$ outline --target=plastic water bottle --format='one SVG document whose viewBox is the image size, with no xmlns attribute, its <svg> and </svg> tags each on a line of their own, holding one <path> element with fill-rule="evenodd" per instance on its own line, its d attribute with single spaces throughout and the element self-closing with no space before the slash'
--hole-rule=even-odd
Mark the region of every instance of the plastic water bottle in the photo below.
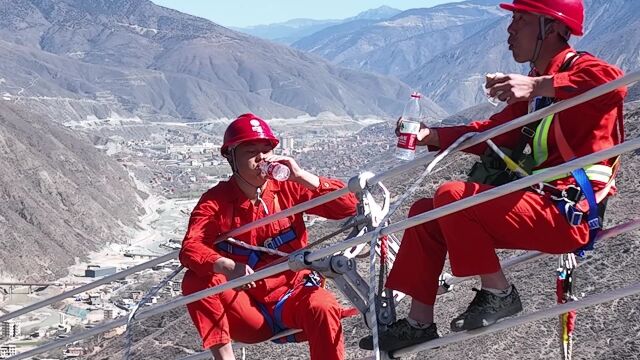
<svg viewBox="0 0 640 360">
<path fill-rule="evenodd" d="M 414 92 L 411 96 L 410 100 L 405 107 L 401 120 L 397 145 L 395 154 L 397 158 L 404 160 L 413 160 L 415 157 L 415 153 L 417 142 L 417 135 L 420 129 L 420 123 L 422 116 L 420 101 L 421 97 L 420 93 Z"/>
<path fill-rule="evenodd" d="M 497 97 L 503 92 L 499 91 L 498 91 L 495 97 L 491 97 L 490 94 L 489 89 L 486 88 L 486 83 L 490 80 L 494 79 L 496 77 L 500 76 L 504 76 L 504 74 L 499 72 L 495 72 L 497 73 L 489 73 L 485 75 L 485 84 L 482 85 L 483 90 L 486 96 L 488 101 L 494 106 L 497 106 L 500 102 L 499 98 Z"/>
<path fill-rule="evenodd" d="M 277 181 L 284 181 L 288 179 L 290 175 L 290 169 L 286 165 L 276 162 L 263 162 L 259 164 L 262 175 L 268 178 L 273 179 Z"/>
</svg>

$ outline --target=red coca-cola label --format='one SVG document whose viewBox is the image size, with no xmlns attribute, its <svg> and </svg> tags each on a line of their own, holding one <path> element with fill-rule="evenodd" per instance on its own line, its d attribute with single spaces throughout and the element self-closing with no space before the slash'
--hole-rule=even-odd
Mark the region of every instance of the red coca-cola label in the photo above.
<svg viewBox="0 0 640 360">
<path fill-rule="evenodd" d="M 399 148 L 411 150 L 415 150 L 416 148 L 416 142 L 417 136 L 416 134 L 408 133 L 401 133 L 398 137 L 397 147 Z"/>
</svg>

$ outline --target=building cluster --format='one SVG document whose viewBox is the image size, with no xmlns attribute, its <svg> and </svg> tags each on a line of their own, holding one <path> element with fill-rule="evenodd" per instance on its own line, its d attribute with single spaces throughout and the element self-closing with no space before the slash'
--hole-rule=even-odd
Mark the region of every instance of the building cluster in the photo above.
<svg viewBox="0 0 640 360">
<path fill-rule="evenodd" d="M 13 320 L 10 320 L 2 322 L 2 325 L 0 335 L 3 337 L 13 338 L 18 337 L 21 335 L 21 323 L 18 321 Z"/>
</svg>

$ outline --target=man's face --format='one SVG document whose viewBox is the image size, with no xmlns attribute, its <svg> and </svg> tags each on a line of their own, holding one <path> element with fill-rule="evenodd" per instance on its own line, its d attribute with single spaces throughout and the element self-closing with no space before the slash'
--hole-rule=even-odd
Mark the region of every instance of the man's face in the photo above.
<svg viewBox="0 0 640 360">
<path fill-rule="evenodd" d="M 272 154 L 273 146 L 268 140 L 257 140 L 243 143 L 237 146 L 235 150 L 235 159 L 238 171 L 242 177 L 249 181 L 253 180 L 258 181 L 263 180 L 260 174 L 258 164 L 263 161 L 265 157 Z"/>
<path fill-rule="evenodd" d="M 524 63 L 530 61 L 534 55 L 539 29 L 539 19 L 538 15 L 515 11 L 513 14 L 511 22 L 508 28 L 509 38 L 508 37 L 509 50 L 511 50 L 515 61 L 519 63 Z"/>
</svg>

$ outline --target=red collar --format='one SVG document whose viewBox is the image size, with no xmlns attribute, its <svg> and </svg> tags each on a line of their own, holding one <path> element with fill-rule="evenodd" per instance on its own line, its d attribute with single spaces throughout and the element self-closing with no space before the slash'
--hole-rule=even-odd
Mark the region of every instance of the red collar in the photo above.
<svg viewBox="0 0 640 360">
<path fill-rule="evenodd" d="M 233 202 L 235 206 L 246 209 L 251 206 L 251 202 L 248 198 L 240 188 L 235 179 L 231 179 L 226 182 L 229 199 Z M 275 193 L 280 191 L 281 185 L 278 181 L 272 180 L 268 180 L 264 189 L 261 196 L 264 201 L 272 202 L 275 196 Z"/>
<path fill-rule="evenodd" d="M 576 50 L 568 46 L 566 48 L 555 55 L 550 61 L 546 68 L 544 73 L 539 75 L 552 75 L 558 73 L 562 65 L 565 61 L 569 53 L 576 53 Z"/>
</svg>

